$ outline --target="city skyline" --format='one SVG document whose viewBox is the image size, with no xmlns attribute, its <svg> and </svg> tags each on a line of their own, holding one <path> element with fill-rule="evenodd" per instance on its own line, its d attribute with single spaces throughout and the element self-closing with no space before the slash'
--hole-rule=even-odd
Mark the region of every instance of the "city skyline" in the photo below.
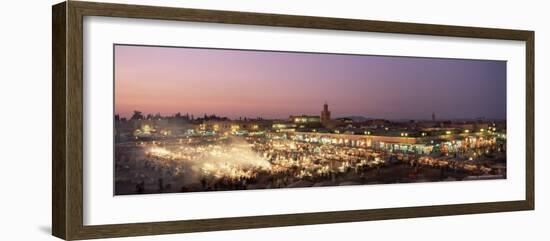
<svg viewBox="0 0 550 241">
<path fill-rule="evenodd" d="M 134 110 L 131 114 L 123 116 L 117 113 L 114 114 L 120 118 L 124 118 L 129 119 L 132 117 L 134 111 L 139 111 L 145 118 L 149 115 L 154 117 L 159 115 L 163 118 L 173 118 L 178 114 L 182 117 L 188 116 L 189 118 L 193 117 L 195 119 L 205 118 L 205 116 L 210 117 L 226 118 L 230 120 L 244 120 L 245 118 L 249 120 L 255 120 L 259 119 L 264 120 L 287 120 L 293 116 L 316 116 L 320 117 L 319 113 L 305 113 L 298 115 L 287 115 L 286 117 L 276 118 L 265 118 L 261 116 L 240 116 L 233 118 L 216 114 L 217 113 L 192 113 L 180 111 L 175 113 L 167 113 L 163 114 L 158 112 L 154 113 L 145 113 L 139 110 Z M 504 121 L 506 118 L 494 118 L 476 117 L 478 118 L 436 118 L 437 121 L 466 121 L 483 120 L 487 120 Z M 418 121 L 433 121 L 432 114 L 437 117 L 437 113 L 431 112 L 429 116 L 424 117 L 415 119 L 399 118 L 387 118 L 384 120 L 397 121 L 409 121 L 413 120 Z M 375 116 L 346 115 L 348 116 L 332 116 L 332 119 L 355 118 L 363 118 L 366 120 L 379 120 L 385 118 L 379 118 Z"/>
<path fill-rule="evenodd" d="M 287 119 L 289 115 L 319 115 L 322 103 L 328 102 L 334 117 L 362 116 L 370 118 L 427 120 L 434 111 L 439 119 L 506 119 L 506 61 L 420 58 L 312 53 L 162 47 L 115 45 L 115 113 L 128 119 L 136 109 L 150 115 L 158 113 L 166 117 L 179 112 L 192 114 L 196 117 L 213 114 L 235 119 L 240 117 L 274 119 Z"/>
</svg>

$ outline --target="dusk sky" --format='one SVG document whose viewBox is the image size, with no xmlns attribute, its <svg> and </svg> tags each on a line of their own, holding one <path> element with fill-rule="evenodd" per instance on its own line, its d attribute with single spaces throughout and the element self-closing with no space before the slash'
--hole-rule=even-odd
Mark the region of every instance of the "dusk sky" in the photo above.
<svg viewBox="0 0 550 241">
<path fill-rule="evenodd" d="M 399 57 L 260 51 L 115 45 L 115 113 L 129 118 L 135 109 L 147 114 L 173 115 L 178 112 L 201 116 L 205 114 L 214 114 L 231 118 L 248 117 L 252 118 L 261 117 L 268 119 L 286 119 L 290 115 L 320 115 L 323 103 L 327 102 L 333 118 L 349 116 L 362 116 L 370 118 L 403 119 L 430 119 L 433 111 L 438 119 L 466 119 L 483 117 L 493 119 L 506 119 L 506 61 L 466 60 Z"/>
</svg>

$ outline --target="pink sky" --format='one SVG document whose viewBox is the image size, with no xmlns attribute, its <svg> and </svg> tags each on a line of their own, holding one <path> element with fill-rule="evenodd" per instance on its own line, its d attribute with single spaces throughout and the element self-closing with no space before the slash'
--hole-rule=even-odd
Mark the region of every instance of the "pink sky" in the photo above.
<svg viewBox="0 0 550 241">
<path fill-rule="evenodd" d="M 319 115 L 323 104 L 326 100 L 334 116 L 362 115 L 367 117 L 429 119 L 433 111 L 443 118 L 505 118 L 506 82 L 506 63 L 502 61 L 488 61 L 418 58 L 279 52 L 162 47 L 115 45 L 115 113 L 128 118 L 135 109 L 145 113 L 171 115 L 178 112 L 201 116 L 205 114 L 215 114 L 232 118 L 245 117 L 286 118 L 290 115 L 303 114 Z"/>
</svg>

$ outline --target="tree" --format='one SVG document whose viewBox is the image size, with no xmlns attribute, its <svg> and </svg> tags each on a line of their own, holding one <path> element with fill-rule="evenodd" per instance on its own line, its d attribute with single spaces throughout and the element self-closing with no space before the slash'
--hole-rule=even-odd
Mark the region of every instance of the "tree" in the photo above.
<svg viewBox="0 0 550 241">
<path fill-rule="evenodd" d="M 142 114 L 142 112 L 135 110 L 133 116 L 132 114 L 131 120 L 140 120 L 144 118 Z"/>
</svg>

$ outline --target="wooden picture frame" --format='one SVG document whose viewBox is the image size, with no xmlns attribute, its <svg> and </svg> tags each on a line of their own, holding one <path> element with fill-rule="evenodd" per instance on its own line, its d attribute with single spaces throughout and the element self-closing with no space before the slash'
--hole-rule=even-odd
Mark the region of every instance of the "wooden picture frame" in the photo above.
<svg viewBox="0 0 550 241">
<path fill-rule="evenodd" d="M 528 210 L 534 210 L 534 31 L 529 31 L 423 24 L 315 17 L 190 9 L 101 3 L 69 1 L 53 5 L 52 78 L 53 127 L 52 170 L 52 231 L 54 236 L 69 240 L 180 233 L 255 228 L 333 223 L 468 214 Z M 359 210 L 276 215 L 144 223 L 88 226 L 83 224 L 83 16 L 104 16 L 122 18 L 135 18 L 254 25 L 391 33 L 524 41 L 526 45 L 525 53 L 526 67 L 526 147 L 525 200 L 481 203 Z"/>
</svg>

